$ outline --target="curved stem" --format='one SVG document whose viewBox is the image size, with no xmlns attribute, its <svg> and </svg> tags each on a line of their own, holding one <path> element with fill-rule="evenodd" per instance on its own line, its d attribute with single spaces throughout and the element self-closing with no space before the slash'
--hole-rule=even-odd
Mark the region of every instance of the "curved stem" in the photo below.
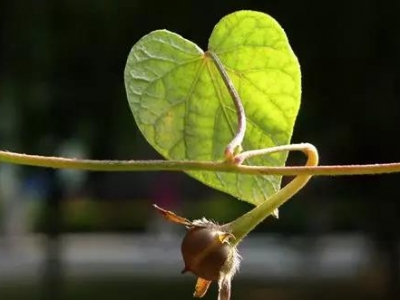
<svg viewBox="0 0 400 300">
<path fill-rule="evenodd" d="M 0 162 L 31 166 L 64 169 L 72 169 L 90 171 L 117 172 L 136 171 L 191 171 L 195 170 L 200 171 L 227 172 L 254 175 L 277 175 L 288 176 L 301 175 L 324 176 L 372 175 L 398 173 L 400 173 L 400 162 L 391 163 L 356 165 L 337 165 L 315 166 L 281 167 L 252 166 L 231 164 L 224 162 L 196 161 L 162 160 L 100 160 L 78 159 L 59 157 L 44 156 L 24 154 L 0 150 Z"/>
<path fill-rule="evenodd" d="M 241 164 L 246 160 L 250 158 L 255 156 L 259 156 L 273 153 L 287 151 L 304 151 L 301 149 L 306 148 L 310 148 L 310 147 L 314 148 L 316 152 L 317 152 L 316 148 L 312 145 L 308 143 L 299 143 L 301 144 L 297 144 L 285 145 L 273 147 L 261 149 L 251 150 L 243 152 L 235 156 L 235 161 L 237 164 Z"/>
<path fill-rule="evenodd" d="M 310 175 L 299 175 L 278 192 L 273 195 L 268 199 L 235 220 L 223 226 L 225 230 L 231 232 L 236 238 L 234 245 L 238 244 L 243 238 L 261 222 L 294 195 L 302 188 L 303 188 L 312 176 Z M 263 155 L 261 154 L 285 151 L 301 151 L 307 155 L 307 159 L 306 166 L 317 166 L 319 161 L 317 149 L 313 145 L 305 143 L 306 144 L 295 144 L 286 146 L 276 147 L 259 151 L 258 154 L 253 151 L 250 155 L 248 150 L 248 156 Z"/>
<path fill-rule="evenodd" d="M 215 53 L 211 51 L 207 51 L 206 54 L 210 56 L 215 64 L 227 88 L 234 103 L 237 114 L 238 126 L 237 132 L 232 140 L 225 149 L 225 156 L 227 160 L 233 162 L 236 153 L 238 148 L 240 149 L 242 143 L 245 135 L 246 129 L 246 120 L 244 108 L 242 102 L 238 93 L 228 75 L 222 63 L 219 58 Z"/>
</svg>

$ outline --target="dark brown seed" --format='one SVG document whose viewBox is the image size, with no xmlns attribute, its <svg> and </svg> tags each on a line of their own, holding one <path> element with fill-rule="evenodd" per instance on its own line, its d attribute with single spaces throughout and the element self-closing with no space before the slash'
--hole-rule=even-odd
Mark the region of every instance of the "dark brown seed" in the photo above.
<svg viewBox="0 0 400 300">
<path fill-rule="evenodd" d="M 228 243 L 222 242 L 220 237 L 224 235 L 224 233 L 214 228 L 202 227 L 194 227 L 189 229 L 182 242 L 181 249 L 185 267 L 182 272 L 191 271 L 197 276 L 207 280 L 218 280 L 220 276 L 220 272 L 222 267 L 228 258 L 231 257 L 232 248 Z"/>
</svg>

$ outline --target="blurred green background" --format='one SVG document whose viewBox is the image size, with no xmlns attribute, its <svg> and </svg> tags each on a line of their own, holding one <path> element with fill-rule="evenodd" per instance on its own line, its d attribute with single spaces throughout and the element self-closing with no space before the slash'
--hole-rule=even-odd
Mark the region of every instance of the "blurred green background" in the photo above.
<svg viewBox="0 0 400 300">
<path fill-rule="evenodd" d="M 195 42 L 204 49 L 213 27 L 224 15 L 242 8 L 265 12 L 277 19 L 284 28 L 301 63 L 303 78 L 302 106 L 294 132 L 293 142 L 311 142 L 319 148 L 322 164 L 374 163 L 399 161 L 398 140 L 400 133 L 400 37 L 399 0 L 325 1 L 252 0 L 210 1 L 100 0 L 82 1 L 72 0 L 8 1 L 0 1 L 0 149 L 29 153 L 100 159 L 153 159 L 159 157 L 138 132 L 127 103 L 122 72 L 130 49 L 139 38 L 152 30 L 164 28 L 174 31 Z M 195 277 L 178 275 L 182 265 L 179 246 L 183 231 L 162 221 L 151 209 L 151 202 L 175 210 L 190 218 L 207 217 L 222 222 L 231 220 L 252 207 L 206 187 L 181 173 L 111 173 L 58 171 L 1 164 L 0 169 L 0 299 L 180 299 L 191 299 Z M 400 209 L 399 174 L 372 177 L 314 178 L 302 192 L 281 209 L 281 220 L 266 219 L 242 245 L 243 263 L 242 271 L 234 280 L 233 299 L 400 299 Z M 288 165 L 301 163 L 301 157 L 289 157 Z M 205 299 L 216 299 L 215 287 Z"/>
</svg>

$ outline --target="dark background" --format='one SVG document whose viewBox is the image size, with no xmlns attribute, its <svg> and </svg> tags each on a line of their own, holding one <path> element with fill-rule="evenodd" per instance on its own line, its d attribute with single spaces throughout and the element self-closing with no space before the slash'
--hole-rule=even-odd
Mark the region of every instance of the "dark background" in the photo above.
<svg viewBox="0 0 400 300">
<path fill-rule="evenodd" d="M 303 80 L 302 103 L 292 142 L 311 142 L 319 148 L 322 164 L 374 163 L 400 161 L 398 147 L 400 111 L 399 90 L 400 82 L 400 20 L 398 16 L 400 2 L 395 0 L 323 1 L 190 1 L 120 0 L 86 1 L 70 0 L 38 1 L 0 1 L 0 147 L 7 150 L 47 155 L 70 153 L 71 147 L 87 158 L 98 159 L 149 159 L 158 157 L 138 132 L 127 103 L 122 72 L 130 49 L 139 38 L 153 30 L 163 28 L 176 32 L 205 48 L 213 26 L 226 14 L 243 9 L 257 10 L 270 14 L 282 25 L 301 64 Z M 169 173 L 81 173 L 76 185 L 67 183 L 76 173 L 60 175 L 57 171 L 16 166 L 12 173 L 24 196 L 31 199 L 24 214 L 30 219 L 16 219 L 24 225 L 24 232 L 39 234 L 44 233 L 47 238 L 42 250 L 51 257 L 62 258 L 62 233 L 97 233 L 145 235 L 155 227 L 161 230 L 148 204 L 155 202 L 183 211 L 189 217 L 209 216 L 221 221 L 228 221 L 251 207 L 203 186 L 183 174 Z M 269 291 L 254 293 L 253 299 L 324 299 L 330 295 L 344 299 L 364 298 L 365 286 L 371 287 L 370 299 L 400 299 L 400 277 L 399 242 L 400 208 L 398 183 L 400 175 L 391 175 L 362 177 L 316 178 L 282 210 L 280 221 L 268 219 L 256 230 L 265 234 L 316 240 L 324 236 L 356 234 L 368 239 L 374 250 L 374 261 L 366 274 L 353 285 L 353 280 L 332 280 L 323 285 L 316 278 L 304 281 L 291 279 L 249 280 L 238 277 L 238 293 L 234 299 L 246 299 L 247 291 L 263 291 L 263 286 L 269 286 Z M 189 299 L 192 282 L 160 283 L 150 276 L 145 280 L 141 278 L 106 278 L 107 285 L 95 280 L 89 285 L 77 284 L 60 276 L 66 272 L 56 258 L 42 269 L 43 283 L 26 285 L 39 297 L 60 297 L 114 299 L 102 291 L 110 284 L 109 290 L 124 291 L 125 299 L 160 299 L 160 294 L 172 300 L 171 285 L 187 290 L 180 297 Z M 6 225 L 8 211 L 14 209 L 4 200 L 0 210 L 0 228 L 6 238 L 21 232 Z M 17 287 L 24 281 L 18 280 L 0 286 L 7 300 L 24 298 Z M 144 290 L 155 293 L 135 297 L 135 292 Z"/>
</svg>

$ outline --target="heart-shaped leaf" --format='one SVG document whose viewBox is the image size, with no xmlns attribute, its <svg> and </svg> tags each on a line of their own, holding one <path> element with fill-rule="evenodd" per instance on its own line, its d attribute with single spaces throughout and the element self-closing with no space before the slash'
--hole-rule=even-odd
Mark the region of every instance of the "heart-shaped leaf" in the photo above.
<svg viewBox="0 0 400 300">
<path fill-rule="evenodd" d="M 234 105 L 213 61 L 198 46 L 176 34 L 165 30 L 157 30 L 143 37 L 134 45 L 129 55 L 125 71 L 125 82 L 129 103 L 137 124 L 149 143 L 167 159 L 220 161 L 224 159 L 224 149 L 236 132 L 237 124 L 237 116 Z M 239 11 L 223 18 L 215 27 L 209 40 L 209 49 L 218 55 L 240 95 L 245 109 L 247 121 L 247 131 L 242 145 L 244 150 L 265 148 L 289 143 L 300 103 L 301 85 L 300 67 L 283 30 L 275 20 L 266 14 L 250 11 Z M 210 186 L 253 204 L 259 204 L 280 189 L 281 176 L 257 176 L 215 172 L 189 171 L 190 175 Z M 264 157 L 253 158 L 246 162 L 254 165 L 275 166 L 284 166 L 287 157 L 287 153 L 278 153 Z"/>
</svg>

